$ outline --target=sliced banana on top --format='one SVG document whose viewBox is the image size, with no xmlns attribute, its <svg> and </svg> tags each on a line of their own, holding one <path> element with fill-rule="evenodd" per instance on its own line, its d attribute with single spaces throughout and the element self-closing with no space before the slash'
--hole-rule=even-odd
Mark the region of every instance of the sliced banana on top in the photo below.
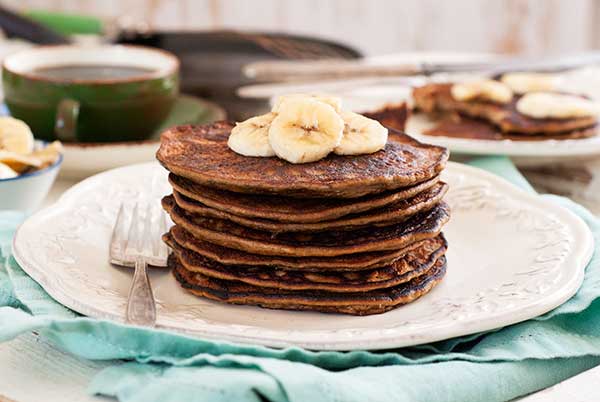
<svg viewBox="0 0 600 402">
<path fill-rule="evenodd" d="M 292 163 L 304 163 L 316 161 L 323 158 L 339 145 L 343 135 L 344 123 L 342 119 L 333 107 L 323 102 L 310 98 L 299 98 L 289 99 L 284 102 L 285 107 L 281 108 L 277 116 L 272 122 L 269 131 L 269 141 L 276 155 Z"/>
<path fill-rule="evenodd" d="M 228 140 L 228 146 L 235 152 L 245 156 L 264 157 L 274 156 L 275 154 L 269 142 L 269 128 L 276 114 L 272 113 L 268 113 L 264 115 L 253 117 L 237 124 L 232 130 Z"/>
<path fill-rule="evenodd" d="M 0 150 L 25 155 L 31 153 L 34 148 L 34 137 L 28 125 L 22 121 L 11 117 L 0 117 Z"/>
<path fill-rule="evenodd" d="M 499 81 L 483 79 L 484 80 L 474 80 L 455 84 L 450 88 L 452 98 L 458 101 L 464 101 L 481 100 L 488 101 L 500 104 L 507 104 L 513 99 L 513 93 L 510 87 Z"/>
<path fill-rule="evenodd" d="M 334 108 L 335 111 L 339 113 L 342 107 L 342 103 L 341 98 L 329 95 L 317 94 L 288 94 L 286 95 L 282 95 L 277 97 L 274 104 L 272 108 L 272 112 L 278 113 L 281 109 L 281 105 L 287 101 L 296 99 L 303 99 L 308 98 L 322 102 L 327 104 Z"/>
<path fill-rule="evenodd" d="M 516 104 L 516 108 L 519 113 L 534 118 L 540 119 L 547 118 L 564 119 L 600 116 L 600 104 L 591 100 L 577 96 L 550 92 L 532 92 L 524 95 Z"/>
<path fill-rule="evenodd" d="M 16 172 L 7 165 L 2 163 L 0 163 L 0 179 L 8 179 L 13 178 L 18 176 L 18 173 Z"/>
<path fill-rule="evenodd" d="M 553 91 L 557 89 L 560 80 L 558 75 L 550 73 L 515 72 L 504 74 L 501 78 L 501 82 L 505 84 L 512 89 L 515 93 L 522 94 L 530 92 L 549 91 Z"/>
<path fill-rule="evenodd" d="M 333 152 L 339 155 L 351 155 L 368 154 L 376 152 L 384 148 L 388 137 L 388 130 L 377 121 L 356 113 L 348 111 L 342 111 L 341 116 L 345 124 L 343 135 L 340 144 L 335 148 Z"/>
<path fill-rule="evenodd" d="M 377 121 L 352 112 L 341 110 L 341 98 L 325 95 L 292 94 L 277 97 L 271 113 L 252 118 L 236 125 L 229 138 L 228 145 L 233 151 L 246 156 L 277 156 L 291 163 L 304 163 L 316 161 L 325 157 L 332 151 L 339 155 L 356 155 L 376 152 L 385 147 L 389 131 Z"/>
</svg>

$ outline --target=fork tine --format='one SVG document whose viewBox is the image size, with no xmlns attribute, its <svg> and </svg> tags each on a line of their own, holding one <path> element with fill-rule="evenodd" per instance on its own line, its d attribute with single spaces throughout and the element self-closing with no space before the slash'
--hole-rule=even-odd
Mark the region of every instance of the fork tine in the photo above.
<svg viewBox="0 0 600 402">
<path fill-rule="evenodd" d="M 154 203 L 147 201 L 139 201 L 130 208 L 126 208 L 126 204 L 121 204 L 111 238 L 110 253 L 109 258 L 112 263 L 124 266 L 133 266 L 134 262 L 141 258 L 151 265 L 163 267 L 167 265 L 167 260 L 170 250 L 162 241 L 162 236 L 169 226 L 167 214 Z"/>
<path fill-rule="evenodd" d="M 126 253 L 129 254 L 139 253 L 141 245 L 141 237 L 139 227 L 139 205 L 137 202 L 134 206 L 128 231 L 127 240 Z"/>
<path fill-rule="evenodd" d="M 142 241 L 141 252 L 144 254 L 150 253 L 150 255 L 154 255 L 153 245 L 152 236 L 153 238 L 152 229 L 152 213 L 153 211 L 151 202 L 148 202 L 146 208 L 146 213 L 143 224 L 143 229 L 141 237 L 142 237 Z"/>
<path fill-rule="evenodd" d="M 110 254 L 111 258 L 121 259 L 127 245 L 126 226 L 126 219 L 125 208 L 123 203 L 121 203 L 113 229 L 111 236 L 110 243 Z"/>
</svg>

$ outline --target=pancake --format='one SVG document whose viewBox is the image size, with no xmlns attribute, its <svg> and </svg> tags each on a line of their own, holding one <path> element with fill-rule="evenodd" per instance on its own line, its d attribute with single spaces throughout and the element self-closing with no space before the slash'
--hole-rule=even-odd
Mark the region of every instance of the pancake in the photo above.
<svg viewBox="0 0 600 402">
<path fill-rule="evenodd" d="M 444 277 L 446 270 L 446 260 L 444 256 L 440 257 L 428 272 L 409 281 L 391 288 L 366 292 L 339 293 L 320 291 L 298 291 L 259 287 L 237 281 L 229 281 L 208 277 L 200 273 L 186 270 L 175 255 L 171 253 L 168 264 L 178 282 L 191 293 L 211 299 L 235 304 L 256 305 L 267 308 L 295 310 L 305 310 L 334 313 L 342 313 L 356 315 L 365 315 L 382 313 L 396 307 L 413 301 L 430 291 Z"/>
<path fill-rule="evenodd" d="M 243 217 L 265 219 L 283 222 L 299 223 L 318 222 L 335 219 L 351 214 L 355 214 L 378 208 L 384 207 L 402 200 L 410 198 L 430 188 L 439 182 L 439 175 L 417 185 L 358 198 L 341 198 L 305 199 L 280 196 L 270 196 L 238 193 L 215 189 L 197 184 L 187 179 L 170 173 L 169 180 L 175 191 L 209 207 Z"/>
<path fill-rule="evenodd" d="M 444 169 L 449 154 L 446 148 L 423 144 L 402 133 L 391 131 L 385 149 L 368 155 L 346 156 L 331 155 L 317 162 L 302 164 L 292 164 L 276 157 L 250 157 L 239 155 L 228 148 L 227 142 L 233 123 L 217 122 L 209 125 L 175 127 L 163 132 L 157 158 L 165 168 L 176 175 L 185 177 L 199 184 L 210 187 L 245 193 L 278 194 L 303 198 L 352 198 L 414 185 L 436 177 Z"/>
<path fill-rule="evenodd" d="M 170 229 L 169 234 L 175 241 L 183 247 L 222 264 L 229 265 L 262 266 L 283 268 L 289 270 L 299 270 L 316 272 L 333 271 L 356 271 L 379 267 L 390 264 L 403 256 L 408 252 L 422 245 L 426 240 L 413 243 L 397 250 L 353 254 L 334 257 L 307 257 L 303 258 L 293 257 L 259 255 L 225 247 L 198 239 L 181 227 L 176 225 Z"/>
<path fill-rule="evenodd" d="M 429 211 L 418 213 L 402 223 L 373 229 L 368 227 L 351 231 L 325 231 L 317 233 L 286 233 L 274 234 L 244 227 L 226 220 L 200 217 L 186 212 L 176 205 L 172 197 L 164 197 L 162 206 L 170 215 L 173 221 L 202 240 L 228 247 L 257 254 L 302 257 L 329 257 L 366 252 L 392 250 L 397 250 L 417 241 L 433 238 L 438 235 L 442 227 L 449 219 L 449 207 L 443 201 Z"/>
<path fill-rule="evenodd" d="M 421 246 L 409 252 L 403 257 L 391 264 L 380 268 L 355 272 L 322 272 L 292 271 L 270 267 L 223 265 L 185 248 L 178 244 L 171 236 L 167 235 L 164 240 L 173 250 L 184 268 L 193 272 L 198 272 L 208 277 L 241 282 L 256 286 L 290 290 L 322 290 L 334 292 L 352 292 L 367 291 L 391 287 L 404 283 L 428 271 L 445 252 L 447 247 L 446 241 L 443 235 L 424 241 Z"/>
<path fill-rule="evenodd" d="M 516 103 L 520 99 L 520 95 L 515 95 L 510 103 L 504 105 L 482 101 L 472 101 L 464 102 L 454 100 L 451 94 L 452 83 L 436 83 L 413 89 L 413 97 L 416 107 L 425 112 L 457 112 L 470 117 L 485 120 L 500 128 L 501 132 L 518 133 L 525 135 L 538 135 L 562 133 L 591 127 L 598 123 L 596 117 L 587 117 L 563 119 L 554 119 L 548 118 L 538 119 L 529 117 L 518 112 L 516 108 Z"/>
<path fill-rule="evenodd" d="M 438 183 L 433 187 L 424 191 L 412 198 L 400 201 L 392 205 L 363 214 L 356 214 L 348 215 L 336 220 L 311 223 L 285 223 L 263 219 L 240 217 L 231 213 L 207 207 L 174 191 L 173 198 L 179 207 L 189 213 L 203 217 L 228 220 L 249 228 L 267 231 L 274 233 L 306 231 L 304 232 L 313 232 L 331 230 L 347 230 L 370 226 L 386 226 L 398 223 L 421 211 L 429 210 L 439 203 L 447 191 L 448 187 L 446 183 Z"/>
<path fill-rule="evenodd" d="M 409 111 L 406 103 L 402 102 L 401 104 L 388 104 L 381 108 L 374 111 L 360 113 L 364 116 L 378 121 L 384 126 L 395 129 L 404 133 L 407 119 L 409 115 Z"/>
<path fill-rule="evenodd" d="M 519 141 L 567 140 L 587 138 L 597 135 L 598 125 L 564 133 L 557 133 L 549 135 L 523 135 L 516 133 L 503 133 L 500 129 L 485 121 L 465 117 L 451 118 L 445 118 L 438 122 L 438 124 L 430 129 L 423 132 L 423 134 L 433 136 L 441 136 L 457 138 L 464 138 L 484 140 L 493 140 L 500 141 L 504 140 Z"/>
</svg>

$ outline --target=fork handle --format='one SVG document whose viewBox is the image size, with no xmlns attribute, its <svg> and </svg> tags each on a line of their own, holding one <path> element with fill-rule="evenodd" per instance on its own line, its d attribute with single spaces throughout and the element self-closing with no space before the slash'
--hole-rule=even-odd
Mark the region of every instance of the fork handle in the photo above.
<svg viewBox="0 0 600 402">
<path fill-rule="evenodd" d="M 156 321 L 156 308 L 154 298 L 147 271 L 147 264 L 145 258 L 137 257 L 135 263 L 135 270 L 128 298 L 126 314 L 126 319 L 128 323 L 144 326 L 154 326 Z"/>
</svg>

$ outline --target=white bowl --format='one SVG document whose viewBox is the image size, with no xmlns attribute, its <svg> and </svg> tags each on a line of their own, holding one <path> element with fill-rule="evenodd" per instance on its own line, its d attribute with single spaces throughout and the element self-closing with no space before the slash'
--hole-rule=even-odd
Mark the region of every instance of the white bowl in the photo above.
<svg viewBox="0 0 600 402">
<path fill-rule="evenodd" d="M 43 169 L 20 175 L 14 178 L 4 179 L 0 179 L 0 210 L 7 210 L 18 211 L 27 213 L 36 210 L 43 202 L 55 180 L 63 160 L 63 156 L 61 154 L 59 158 L 53 165 Z"/>
</svg>

